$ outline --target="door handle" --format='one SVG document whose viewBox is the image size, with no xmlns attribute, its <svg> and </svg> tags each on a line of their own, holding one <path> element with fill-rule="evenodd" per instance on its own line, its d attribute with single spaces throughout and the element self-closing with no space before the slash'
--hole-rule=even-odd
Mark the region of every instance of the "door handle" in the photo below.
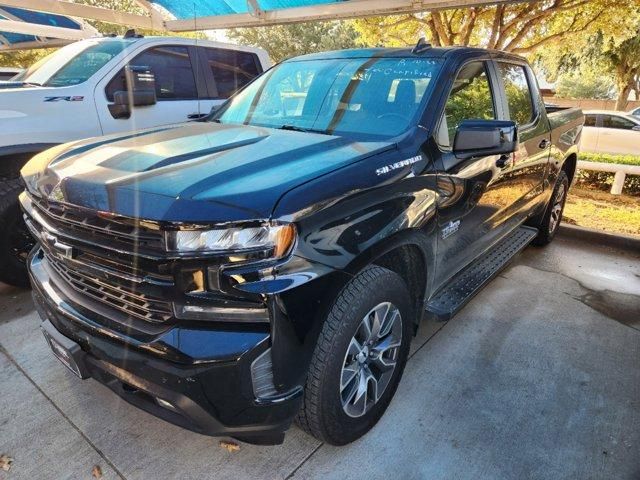
<svg viewBox="0 0 640 480">
<path fill-rule="evenodd" d="M 510 167 L 512 163 L 512 159 L 511 155 L 504 154 L 500 156 L 496 162 L 496 167 L 501 168 Z"/>
<path fill-rule="evenodd" d="M 550 145 L 550 141 L 547 139 L 543 139 L 539 144 L 539 148 L 541 149 L 545 149 L 549 147 Z"/>
<path fill-rule="evenodd" d="M 194 113 L 187 115 L 188 120 L 189 119 L 199 119 L 204 117 L 208 115 L 209 114 L 201 113 Z"/>
</svg>

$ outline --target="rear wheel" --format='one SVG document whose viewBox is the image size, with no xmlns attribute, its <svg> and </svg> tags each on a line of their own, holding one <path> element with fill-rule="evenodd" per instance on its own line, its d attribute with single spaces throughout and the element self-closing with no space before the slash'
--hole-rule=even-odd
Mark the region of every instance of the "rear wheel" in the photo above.
<svg viewBox="0 0 640 480">
<path fill-rule="evenodd" d="M 18 198 L 19 193 L 24 189 L 23 184 L 20 178 L 0 178 L 0 281 L 13 285 L 23 287 L 28 287 L 29 283 L 26 265 L 26 257 L 36 243 L 25 225 L 19 205 Z"/>
<path fill-rule="evenodd" d="M 544 215 L 540 223 L 537 227 L 539 231 L 538 235 L 532 243 L 535 245 L 542 246 L 551 242 L 555 236 L 560 225 L 568 191 L 569 184 L 567 174 L 562 170 L 558 176 L 554 190 Z"/>
<path fill-rule="evenodd" d="M 412 303 L 406 284 L 399 275 L 382 267 L 370 266 L 357 275 L 342 291 L 334 303 L 326 319 L 313 356 L 305 389 L 303 406 L 296 421 L 302 428 L 322 441 L 335 445 L 341 445 L 351 442 L 363 435 L 377 423 L 391 401 L 401 377 L 407 359 L 412 332 L 413 318 Z"/>
</svg>

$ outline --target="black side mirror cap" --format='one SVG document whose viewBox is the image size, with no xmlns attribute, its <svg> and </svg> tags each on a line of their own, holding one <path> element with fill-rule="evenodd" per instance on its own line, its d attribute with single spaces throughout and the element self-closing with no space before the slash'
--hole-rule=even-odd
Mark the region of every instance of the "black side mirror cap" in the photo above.
<svg viewBox="0 0 640 480">
<path fill-rule="evenodd" d="M 490 120 L 464 120 L 459 125 L 456 130 L 453 147 L 453 153 L 459 158 L 468 158 L 482 156 L 508 154 L 517 150 L 518 142 L 517 125 L 512 121 Z"/>
</svg>

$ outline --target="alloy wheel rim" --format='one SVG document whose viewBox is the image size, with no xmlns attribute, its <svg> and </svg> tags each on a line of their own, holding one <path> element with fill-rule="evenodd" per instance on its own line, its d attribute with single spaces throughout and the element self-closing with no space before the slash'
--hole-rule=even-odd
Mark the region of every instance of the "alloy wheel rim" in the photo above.
<svg viewBox="0 0 640 480">
<path fill-rule="evenodd" d="M 562 212 L 564 204 L 565 191 L 565 185 L 560 183 L 558 190 L 554 199 L 554 202 L 552 207 L 549 225 L 549 232 L 553 233 L 559 224 L 561 219 Z"/>
<path fill-rule="evenodd" d="M 390 302 L 383 302 L 371 309 L 365 316 L 360 323 L 350 342 L 345 355 L 341 372 L 339 391 L 343 409 L 348 416 L 356 418 L 365 415 L 381 398 L 388 386 L 395 370 L 402 341 L 402 319 L 399 309 Z"/>
</svg>

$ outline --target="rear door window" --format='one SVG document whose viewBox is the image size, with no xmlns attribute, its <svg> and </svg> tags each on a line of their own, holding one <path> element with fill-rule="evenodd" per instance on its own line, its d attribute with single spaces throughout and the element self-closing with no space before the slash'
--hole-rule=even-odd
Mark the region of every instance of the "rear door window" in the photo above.
<svg viewBox="0 0 640 480">
<path fill-rule="evenodd" d="M 528 81 L 525 68 L 521 65 L 502 62 L 498 62 L 499 73 L 503 81 L 509 112 L 510 119 L 520 125 L 525 125 L 533 121 L 535 112 L 534 111 L 531 90 Z"/>
<path fill-rule="evenodd" d="M 620 129 L 629 130 L 633 129 L 636 124 L 630 120 L 623 117 L 618 116 L 614 115 L 602 115 L 603 123 L 603 127 L 606 128 Z"/>
<path fill-rule="evenodd" d="M 205 61 L 210 69 L 216 85 L 218 98 L 227 98 L 255 78 L 262 71 L 260 70 L 257 56 L 253 53 L 223 49 L 201 47 L 204 52 Z"/>
<path fill-rule="evenodd" d="M 148 49 L 129 62 L 132 66 L 145 66 L 151 68 L 155 76 L 156 94 L 158 101 L 173 100 L 192 100 L 198 98 L 193 69 L 188 48 L 181 46 L 163 46 Z M 124 71 L 122 68 L 106 86 L 106 95 L 109 101 L 113 101 L 113 95 L 116 91 L 127 90 Z"/>
</svg>

